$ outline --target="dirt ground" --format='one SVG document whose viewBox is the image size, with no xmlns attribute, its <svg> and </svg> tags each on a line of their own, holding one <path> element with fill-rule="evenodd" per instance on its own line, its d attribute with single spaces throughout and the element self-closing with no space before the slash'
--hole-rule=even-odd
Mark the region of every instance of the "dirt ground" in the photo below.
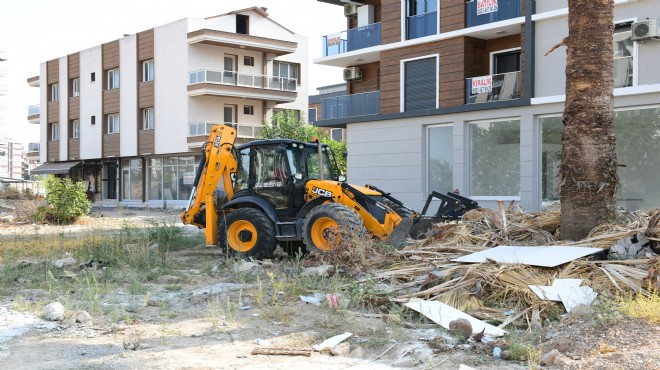
<svg viewBox="0 0 660 370">
<path fill-rule="evenodd" d="M 50 295 L 47 289 L 26 289 L 17 284 L 0 297 L 0 368 L 7 369 L 268 369 L 387 369 L 393 366 L 420 369 L 458 369 L 462 364 L 478 369 L 528 369 L 536 365 L 493 359 L 491 345 L 454 343 L 440 348 L 431 344 L 449 337 L 445 330 L 402 308 L 398 320 L 364 311 L 335 309 L 324 303 L 318 306 L 300 301 L 288 302 L 286 306 L 260 306 L 257 295 L 260 279 L 269 279 L 269 273 L 287 268 L 287 256 L 264 263 L 225 262 L 219 251 L 199 246 L 169 253 L 168 257 L 176 262 L 177 269 L 144 284 L 147 288 L 147 294 L 132 294 L 128 286 L 120 286 L 99 298 L 102 307 L 119 307 L 130 319 L 100 313 L 92 316 L 91 321 L 75 319 L 76 312 L 66 312 L 67 318 L 60 322 L 44 321 L 38 312 L 33 314 L 20 311 L 26 302 L 37 302 Z M 543 352 L 558 349 L 568 360 L 561 366 L 554 365 L 548 368 L 589 369 L 660 369 L 660 327 L 643 322 L 627 319 L 604 328 L 593 322 L 588 314 L 572 315 L 545 328 Z M 71 237 L 86 230 L 113 231 L 130 225 L 139 227 L 149 222 L 167 223 L 184 228 L 187 234 L 201 236 L 201 230 L 181 224 L 178 211 L 115 209 L 96 209 L 80 223 L 65 227 L 56 226 L 0 224 L 0 241 L 18 235 L 62 234 Z M 311 356 L 253 355 L 252 350 L 281 347 L 291 349 L 308 349 L 328 338 L 348 331 L 352 332 L 346 352 L 336 355 L 311 351 Z M 275 321 L 277 312 L 263 312 L 268 309 L 283 310 L 291 314 L 289 320 Z M 102 275 L 103 266 L 93 265 L 86 267 Z"/>
</svg>

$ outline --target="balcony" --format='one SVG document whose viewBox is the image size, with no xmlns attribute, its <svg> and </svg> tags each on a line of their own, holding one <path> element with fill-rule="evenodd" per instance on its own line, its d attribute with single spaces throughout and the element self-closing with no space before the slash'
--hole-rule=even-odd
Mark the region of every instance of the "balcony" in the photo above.
<svg viewBox="0 0 660 370">
<path fill-rule="evenodd" d="M 188 90 L 189 96 L 210 95 L 230 97 L 249 98 L 273 101 L 279 103 L 292 102 L 296 100 L 297 79 L 293 78 L 249 74 L 232 71 L 225 71 L 205 69 L 189 72 Z"/>
<path fill-rule="evenodd" d="M 188 43 L 192 45 L 195 44 L 202 44 L 254 51 L 266 53 L 271 53 L 279 56 L 296 52 L 298 46 L 296 42 L 268 38 L 249 35 L 240 34 L 209 29 L 202 29 L 188 33 Z"/>
<path fill-rule="evenodd" d="M 347 95 L 342 96 L 327 98 L 321 100 L 322 119 L 326 120 L 358 116 L 379 114 L 380 110 L 380 91 Z"/>
<path fill-rule="evenodd" d="M 200 122 L 193 122 L 188 124 L 189 128 L 188 137 L 189 138 L 188 142 L 196 142 L 205 141 L 212 130 L 212 127 L 221 124 L 228 125 L 236 129 L 238 138 L 256 138 L 260 133 L 262 125 L 258 124 L 233 123 L 229 123 L 217 121 L 204 121 Z"/>
<path fill-rule="evenodd" d="M 469 78 L 466 81 L 466 103 L 471 104 L 516 99 L 520 99 L 521 76 L 520 72 L 514 72 L 492 75 Z"/>
<path fill-rule="evenodd" d="M 34 76 L 27 79 L 27 82 L 30 87 L 40 87 L 40 77 L 38 76 Z"/>
<path fill-rule="evenodd" d="M 33 153 L 39 153 L 40 151 L 40 143 L 28 143 L 28 148 L 27 152 L 28 154 Z"/>
<path fill-rule="evenodd" d="M 40 106 L 38 105 L 31 105 L 29 106 L 28 107 L 28 120 L 30 123 L 34 123 L 39 124 L 40 122 Z"/>
<path fill-rule="evenodd" d="M 375 23 L 369 25 L 352 29 L 336 34 L 323 36 L 323 57 L 327 57 L 366 48 L 381 45 L 381 23 Z"/>
<path fill-rule="evenodd" d="M 409 17 L 408 19 L 407 40 L 423 37 L 438 34 L 437 24 L 438 25 L 437 11 L 426 13 Z"/>
<path fill-rule="evenodd" d="M 522 15 L 520 0 L 500 0 L 491 4 L 493 2 L 486 0 L 474 0 L 466 2 L 466 28 L 482 25 L 519 17 Z"/>
</svg>

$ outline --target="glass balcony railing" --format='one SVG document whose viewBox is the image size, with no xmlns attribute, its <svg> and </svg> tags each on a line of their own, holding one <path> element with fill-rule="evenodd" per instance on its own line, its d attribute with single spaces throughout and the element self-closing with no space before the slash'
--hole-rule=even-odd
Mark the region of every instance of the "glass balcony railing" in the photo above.
<svg viewBox="0 0 660 370">
<path fill-rule="evenodd" d="M 467 2 L 466 3 L 466 27 L 472 27 L 491 23 L 522 16 L 520 0 L 501 0 L 497 1 L 483 0 L 472 0 Z"/>
<path fill-rule="evenodd" d="M 352 29 L 335 34 L 323 36 L 323 57 L 335 55 L 370 47 L 381 45 L 381 23 L 375 23 L 369 25 Z"/>
<path fill-rule="evenodd" d="M 379 114 L 380 110 L 380 91 L 347 95 L 342 96 L 327 98 L 321 100 L 322 119 L 324 120 L 366 115 Z"/>
<path fill-rule="evenodd" d="M 40 114 L 40 106 L 38 105 L 32 105 L 28 106 L 28 114 L 29 116 L 32 115 Z"/>
<path fill-rule="evenodd" d="M 205 69 L 189 72 L 189 85 L 201 83 L 206 83 L 228 85 L 266 89 L 285 91 L 296 91 L 297 85 L 297 79 L 293 78 L 273 76 L 257 75 L 243 73 L 239 73 L 234 71 L 225 71 Z"/>
<path fill-rule="evenodd" d="M 520 71 L 507 73 L 475 77 L 466 79 L 466 103 L 469 104 L 516 99 L 520 99 Z"/>
<path fill-rule="evenodd" d="M 614 57 L 614 69 L 613 73 L 614 81 L 614 88 L 628 87 L 633 85 L 633 56 L 625 56 L 623 57 Z"/>
<path fill-rule="evenodd" d="M 233 123 L 229 123 L 217 121 L 204 121 L 202 122 L 195 122 L 189 123 L 189 137 L 198 136 L 206 136 L 210 134 L 213 126 L 221 124 L 229 125 L 237 130 L 237 137 L 242 138 L 254 138 L 258 136 L 261 131 L 262 125 L 256 124 Z"/>
<path fill-rule="evenodd" d="M 28 153 L 35 153 L 40 151 L 40 143 L 28 143 Z"/>
<path fill-rule="evenodd" d="M 437 25 L 438 25 L 437 15 L 437 11 L 422 14 L 409 17 L 407 27 L 407 39 L 413 39 L 436 34 L 438 33 Z"/>
</svg>

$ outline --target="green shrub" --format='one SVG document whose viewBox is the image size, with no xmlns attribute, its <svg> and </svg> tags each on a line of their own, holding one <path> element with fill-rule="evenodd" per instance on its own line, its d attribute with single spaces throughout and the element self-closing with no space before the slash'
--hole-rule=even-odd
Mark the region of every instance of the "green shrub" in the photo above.
<svg viewBox="0 0 660 370">
<path fill-rule="evenodd" d="M 36 219 L 42 219 L 46 222 L 50 222 L 60 224 L 69 224 L 76 221 L 81 216 L 89 212 L 91 208 L 91 202 L 87 199 L 83 183 L 79 182 L 75 182 L 68 178 L 62 179 L 53 177 L 46 180 L 46 199 L 47 205 L 38 209 Z"/>
</svg>

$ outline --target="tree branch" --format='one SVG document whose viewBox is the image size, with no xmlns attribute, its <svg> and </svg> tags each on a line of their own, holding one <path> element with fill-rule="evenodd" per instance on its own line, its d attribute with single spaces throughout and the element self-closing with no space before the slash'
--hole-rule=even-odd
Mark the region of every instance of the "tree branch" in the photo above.
<svg viewBox="0 0 660 370">
<path fill-rule="evenodd" d="M 567 37 L 549 49 L 544 55 L 545 56 L 549 55 L 552 52 L 563 45 L 567 47 L 568 47 L 568 44 L 569 38 Z"/>
</svg>

